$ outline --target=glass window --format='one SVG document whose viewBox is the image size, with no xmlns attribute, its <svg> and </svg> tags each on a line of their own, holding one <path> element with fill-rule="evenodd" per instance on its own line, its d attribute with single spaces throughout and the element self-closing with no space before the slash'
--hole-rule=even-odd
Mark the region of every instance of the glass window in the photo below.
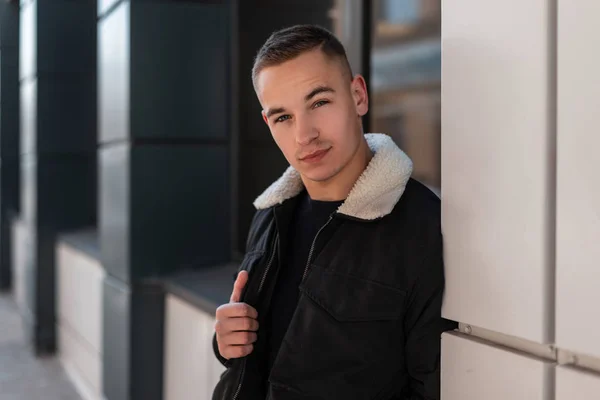
<svg viewBox="0 0 600 400">
<path fill-rule="evenodd" d="M 414 161 L 414 177 L 438 193 L 441 185 L 440 168 L 441 146 L 440 138 L 441 86 L 441 0 L 373 0 L 372 19 L 371 74 L 370 86 L 371 104 L 371 131 L 389 134 L 395 141 Z"/>
</svg>

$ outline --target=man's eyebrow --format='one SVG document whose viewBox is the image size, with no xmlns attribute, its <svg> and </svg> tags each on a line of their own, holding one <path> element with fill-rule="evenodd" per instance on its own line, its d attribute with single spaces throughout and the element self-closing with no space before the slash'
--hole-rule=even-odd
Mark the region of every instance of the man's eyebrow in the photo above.
<svg viewBox="0 0 600 400">
<path fill-rule="evenodd" d="M 305 101 L 309 101 L 318 94 L 327 92 L 331 93 L 335 93 L 335 90 L 333 88 L 326 86 L 319 86 L 314 89 L 307 95 L 305 97 Z M 267 119 L 270 119 L 273 115 L 283 113 L 286 111 L 284 107 L 278 107 L 267 110 L 266 115 Z"/>
<path fill-rule="evenodd" d="M 305 101 L 309 101 L 310 100 L 317 95 L 321 93 L 329 92 L 330 93 L 335 93 L 335 91 L 333 88 L 326 86 L 319 86 L 314 89 L 307 95 L 305 97 Z"/>
<path fill-rule="evenodd" d="M 277 108 L 269 109 L 266 113 L 267 120 L 268 119 L 270 119 L 273 115 L 285 112 L 286 111 L 285 108 L 281 107 L 279 107 Z"/>
</svg>

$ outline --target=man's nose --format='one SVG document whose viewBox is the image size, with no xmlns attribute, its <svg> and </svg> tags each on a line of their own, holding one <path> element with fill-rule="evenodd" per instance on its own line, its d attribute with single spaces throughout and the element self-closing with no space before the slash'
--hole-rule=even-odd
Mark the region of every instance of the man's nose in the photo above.
<svg viewBox="0 0 600 400">
<path fill-rule="evenodd" d="M 297 144 L 301 146 L 304 146 L 309 144 L 319 136 L 319 132 L 317 128 L 308 120 L 304 119 L 303 120 L 297 119 L 295 136 Z"/>
</svg>

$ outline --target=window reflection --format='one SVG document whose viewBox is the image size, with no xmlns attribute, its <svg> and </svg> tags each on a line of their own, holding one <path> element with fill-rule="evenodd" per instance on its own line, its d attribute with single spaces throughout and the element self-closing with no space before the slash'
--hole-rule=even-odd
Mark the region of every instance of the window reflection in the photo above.
<svg viewBox="0 0 600 400">
<path fill-rule="evenodd" d="M 372 13 L 373 19 L 370 92 L 371 96 L 371 131 L 388 133 L 405 152 L 413 159 L 415 167 L 413 176 L 438 193 L 441 185 L 440 169 L 441 145 L 440 141 L 441 81 L 441 0 L 374 0 Z"/>
</svg>

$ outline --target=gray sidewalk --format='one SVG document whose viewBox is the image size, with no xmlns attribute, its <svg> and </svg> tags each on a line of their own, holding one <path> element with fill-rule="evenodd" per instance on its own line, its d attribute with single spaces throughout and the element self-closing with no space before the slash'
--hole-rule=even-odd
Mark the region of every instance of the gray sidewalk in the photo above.
<svg viewBox="0 0 600 400">
<path fill-rule="evenodd" d="M 6 294 L 0 294 L 0 400 L 81 400 L 66 376 L 62 367 L 56 358 L 50 358 L 36 359 L 30 349 L 25 342 L 21 321 L 12 297 Z"/>
</svg>

